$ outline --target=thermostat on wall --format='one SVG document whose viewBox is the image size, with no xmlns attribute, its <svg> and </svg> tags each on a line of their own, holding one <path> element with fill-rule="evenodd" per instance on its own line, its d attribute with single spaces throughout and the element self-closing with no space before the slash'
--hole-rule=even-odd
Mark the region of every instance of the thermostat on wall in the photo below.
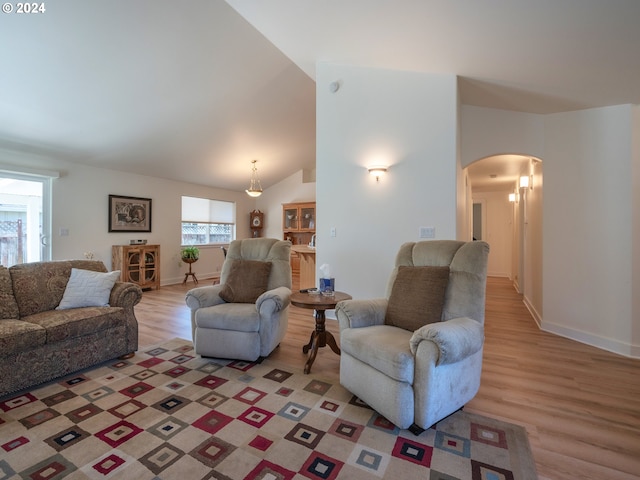
<svg viewBox="0 0 640 480">
<path fill-rule="evenodd" d="M 136 239 L 132 240 L 130 240 L 130 245 L 143 245 L 147 244 L 147 240 L 141 239 L 134 240 Z"/>
</svg>

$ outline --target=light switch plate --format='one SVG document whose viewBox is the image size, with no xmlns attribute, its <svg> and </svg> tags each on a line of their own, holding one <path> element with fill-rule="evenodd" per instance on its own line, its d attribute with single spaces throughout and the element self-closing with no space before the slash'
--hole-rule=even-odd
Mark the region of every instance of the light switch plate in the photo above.
<svg viewBox="0 0 640 480">
<path fill-rule="evenodd" d="M 435 227 L 431 226 L 422 226 L 424 227 L 419 227 L 419 238 L 422 239 L 434 239 L 435 237 Z"/>
</svg>

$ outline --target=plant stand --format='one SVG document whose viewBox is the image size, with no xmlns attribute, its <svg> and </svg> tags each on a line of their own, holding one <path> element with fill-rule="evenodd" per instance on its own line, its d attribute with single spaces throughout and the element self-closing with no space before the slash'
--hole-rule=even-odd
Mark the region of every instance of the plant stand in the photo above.
<svg viewBox="0 0 640 480">
<path fill-rule="evenodd" d="M 195 272 L 192 272 L 192 263 L 196 262 L 198 260 L 196 259 L 190 259 L 192 258 L 187 259 L 183 258 L 182 261 L 189 264 L 189 270 L 185 275 L 185 279 L 183 280 L 183 284 L 186 284 L 187 281 L 190 276 L 192 277 L 195 284 L 198 284 L 198 280 L 196 276 Z"/>
</svg>

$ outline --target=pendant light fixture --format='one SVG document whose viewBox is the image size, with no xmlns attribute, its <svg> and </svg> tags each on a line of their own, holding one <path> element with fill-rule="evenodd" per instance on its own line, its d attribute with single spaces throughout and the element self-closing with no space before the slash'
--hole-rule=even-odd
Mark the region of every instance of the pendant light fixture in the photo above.
<svg viewBox="0 0 640 480">
<path fill-rule="evenodd" d="M 257 175 L 257 168 L 256 166 L 257 160 L 252 160 L 252 170 L 249 189 L 245 190 L 248 195 L 252 197 L 259 197 L 262 193 L 262 189 L 260 181 Z"/>
</svg>

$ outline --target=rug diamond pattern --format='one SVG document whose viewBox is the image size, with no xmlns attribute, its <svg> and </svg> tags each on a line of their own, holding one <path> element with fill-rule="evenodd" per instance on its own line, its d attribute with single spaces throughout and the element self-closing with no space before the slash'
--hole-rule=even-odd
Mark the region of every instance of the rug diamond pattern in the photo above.
<svg viewBox="0 0 640 480">
<path fill-rule="evenodd" d="M 323 479 L 395 479 L 400 478 L 500 480 L 537 478 L 524 428 L 460 411 L 419 435 L 397 428 L 340 386 L 268 361 L 253 363 L 201 358 L 195 354 L 189 341 L 176 339 L 139 352 L 132 359 L 113 361 L 47 385 L 0 400 L 0 479 L 25 478 L 54 480 L 65 478 L 108 479 L 112 478 L 213 479 Z"/>
</svg>

